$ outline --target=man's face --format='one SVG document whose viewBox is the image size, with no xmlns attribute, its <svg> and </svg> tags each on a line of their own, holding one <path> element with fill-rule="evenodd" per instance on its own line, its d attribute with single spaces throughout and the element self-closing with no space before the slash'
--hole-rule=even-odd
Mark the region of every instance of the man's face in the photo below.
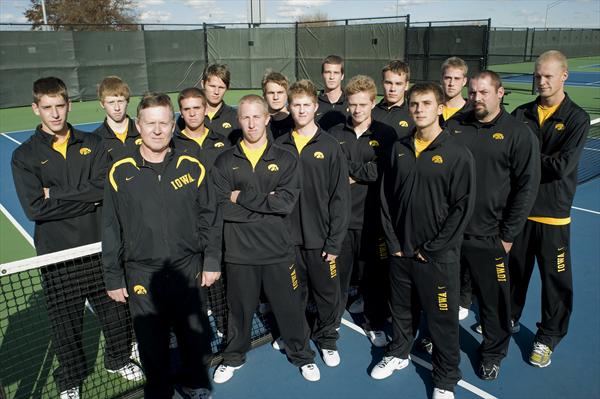
<svg viewBox="0 0 600 399">
<path fill-rule="evenodd" d="M 551 97 L 564 90 L 564 83 L 568 77 L 568 71 L 563 69 L 559 61 L 553 59 L 549 59 L 536 66 L 534 75 L 536 87 L 539 94 L 542 98 L 546 98 Z"/>
<path fill-rule="evenodd" d="M 155 153 L 161 152 L 167 149 L 171 140 L 175 126 L 173 114 L 169 107 L 165 106 L 156 106 L 141 110 L 138 115 L 136 125 L 142 140 L 141 146 Z"/>
<path fill-rule="evenodd" d="M 287 92 L 285 88 L 279 84 L 274 82 L 268 82 L 265 86 L 264 97 L 267 102 L 271 112 L 274 113 L 281 111 L 286 105 L 287 101 Z"/>
<path fill-rule="evenodd" d="M 426 92 L 422 93 L 415 93 L 411 95 L 409 102 L 409 112 L 418 129 L 423 129 L 439 123 L 439 117 L 443 110 L 443 104 L 438 104 L 434 92 Z"/>
<path fill-rule="evenodd" d="M 218 77 L 213 75 L 203 82 L 203 87 L 209 104 L 215 107 L 219 105 L 223 100 L 224 95 L 227 90 L 225 83 Z"/>
<path fill-rule="evenodd" d="M 342 64 L 324 64 L 323 67 L 322 77 L 325 85 L 328 90 L 334 90 L 341 87 L 341 83 L 345 75 L 342 72 Z"/>
<path fill-rule="evenodd" d="M 204 124 L 206 105 L 202 98 L 194 97 L 186 98 L 181 99 L 180 110 L 181 115 L 184 120 L 186 127 L 192 130 L 196 130 Z"/>
<path fill-rule="evenodd" d="M 294 96 L 290 103 L 290 111 L 294 120 L 295 126 L 297 128 L 302 128 L 314 121 L 315 115 L 318 105 L 312 97 L 306 95 Z"/>
<path fill-rule="evenodd" d="M 471 79 L 469 86 L 469 99 L 472 103 L 474 107 L 475 116 L 480 121 L 490 114 L 493 114 L 499 111 L 502 98 L 504 94 L 504 90 L 501 86 L 497 91 L 493 84 L 490 77 L 484 77 L 477 79 Z"/>
<path fill-rule="evenodd" d="M 398 74 L 391 71 L 386 71 L 383 76 L 384 99 L 388 105 L 396 104 L 402 102 L 408 85 L 407 75 L 403 73 L 402 74 Z"/>
<path fill-rule="evenodd" d="M 127 112 L 128 100 L 126 100 L 124 96 L 106 96 L 101 102 L 101 106 L 106 112 L 107 117 L 113 121 L 119 123 L 123 121 L 126 117 Z"/>
<path fill-rule="evenodd" d="M 244 102 L 238 106 L 238 120 L 242 129 L 244 140 L 252 144 L 259 142 L 262 138 L 266 136 L 266 128 L 270 119 L 268 113 L 260 103 L 256 102 Z"/>
<path fill-rule="evenodd" d="M 59 134 L 65 131 L 67 120 L 67 115 L 71 108 L 71 103 L 67 101 L 61 96 L 55 96 L 43 95 L 37 104 L 32 102 L 32 109 L 35 114 L 40 117 L 42 125 L 42 129 L 48 133 Z"/>
<path fill-rule="evenodd" d="M 443 71 L 442 76 L 442 87 L 445 95 L 447 99 L 452 99 L 460 95 L 461 95 L 462 88 L 466 85 L 468 79 L 464 75 L 462 70 L 458 68 L 448 67 Z"/>
<path fill-rule="evenodd" d="M 348 108 L 351 115 L 352 119 L 355 124 L 359 124 L 366 121 L 371 118 L 371 111 L 375 104 L 375 99 L 372 100 L 368 92 L 359 92 L 348 96 L 347 100 L 348 102 Z"/>
</svg>

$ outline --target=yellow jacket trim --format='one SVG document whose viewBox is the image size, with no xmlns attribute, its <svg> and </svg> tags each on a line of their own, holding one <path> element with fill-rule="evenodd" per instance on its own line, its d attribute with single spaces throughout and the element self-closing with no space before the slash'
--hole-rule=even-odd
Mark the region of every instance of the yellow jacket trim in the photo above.
<svg viewBox="0 0 600 399">
<path fill-rule="evenodd" d="M 205 176 L 205 168 L 199 160 L 193 157 L 187 155 L 183 155 L 179 157 L 176 165 L 176 169 L 178 168 L 180 164 L 183 160 L 187 160 L 191 162 L 195 163 L 199 166 L 200 170 L 200 175 L 197 182 L 197 187 L 199 187 Z"/>
<path fill-rule="evenodd" d="M 114 178 L 114 171 L 115 173 L 117 167 L 124 164 L 129 163 L 131 163 L 135 168 L 139 170 L 139 168 L 134 158 L 130 157 L 128 157 L 120 160 L 114 163 L 110 170 L 109 175 L 109 181 L 115 192 L 118 192 L 118 187 L 116 182 Z"/>
</svg>

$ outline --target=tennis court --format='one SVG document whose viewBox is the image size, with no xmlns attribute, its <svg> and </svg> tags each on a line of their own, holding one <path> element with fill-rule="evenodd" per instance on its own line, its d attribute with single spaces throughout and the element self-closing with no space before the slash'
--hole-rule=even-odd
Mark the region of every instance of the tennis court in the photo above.
<svg viewBox="0 0 600 399">
<path fill-rule="evenodd" d="M 534 274 L 520 332 L 513 336 L 508 357 L 503 361 L 499 379 L 492 382 L 481 381 L 476 375 L 478 356 L 476 350 L 481 338 L 472 328 L 476 323 L 473 311 L 461 324 L 461 339 L 463 379 L 457 388 L 457 398 L 591 398 L 600 397 L 600 364 L 597 360 L 600 353 L 600 300 L 600 253 L 597 246 L 600 236 L 600 178 L 591 179 L 579 186 L 572 213 L 572 250 L 575 288 L 574 309 L 569 333 L 553 356 L 552 366 L 543 370 L 531 367 L 527 361 L 540 310 L 540 292 L 539 275 Z M 360 327 L 362 320 L 347 314 L 340 332 L 339 348 L 343 363 L 338 368 L 328 368 L 321 360 L 317 360 L 322 376 L 318 383 L 307 383 L 284 356 L 267 345 L 260 346 L 249 353 L 247 363 L 228 384 L 214 386 L 214 397 L 221 398 L 344 398 L 427 397 L 431 395 L 430 360 L 427 354 L 415 350 L 412 364 L 406 369 L 385 380 L 375 381 L 368 374 L 383 355 L 382 349 L 372 347 Z M 52 397 L 54 392 L 50 372 L 57 362 L 52 359 L 52 346 L 48 325 L 44 323 L 44 302 L 39 287 L 39 277 L 32 275 L 30 285 L 22 288 L 21 298 L 14 299 L 26 302 L 27 311 L 8 315 L 7 305 L 0 303 L 0 369 L 6 370 L 17 362 L 21 370 L 8 380 L 3 376 L 0 384 L 9 398 Z M 30 128 L 38 122 L 27 107 L 0 111 L 0 232 L 2 236 L 0 247 L 0 264 L 34 255 L 31 243 L 33 224 L 26 219 L 15 193 L 10 168 L 11 153 L 33 133 Z M 95 359 L 89 379 L 100 378 L 108 383 L 117 378 L 104 372 L 100 350 L 102 340 L 99 327 L 93 316 L 89 315 L 85 320 L 87 330 L 86 347 L 91 348 L 88 359 Z M 98 125 L 103 113 L 95 102 L 74 104 L 70 119 L 80 130 L 93 131 Z M 580 175 L 600 171 L 600 138 L 596 131 L 588 139 L 580 168 Z M 108 397 L 111 391 L 83 387 L 84 397 Z M 583 101 L 597 107 L 597 90 L 589 88 Z M 234 104 L 246 91 L 230 91 L 225 100 Z M 1 290 L 15 290 L 12 279 L 8 284 L 3 280 Z M 28 323 L 34 319 L 36 325 L 47 326 L 29 332 Z M 45 338 L 32 345 L 28 335 Z M 528 100 L 512 100 L 508 109 Z M 135 386 L 121 386 L 120 393 Z M 130 112 L 136 105 L 135 99 L 130 106 Z M 578 102 L 579 93 L 571 95 Z"/>
</svg>

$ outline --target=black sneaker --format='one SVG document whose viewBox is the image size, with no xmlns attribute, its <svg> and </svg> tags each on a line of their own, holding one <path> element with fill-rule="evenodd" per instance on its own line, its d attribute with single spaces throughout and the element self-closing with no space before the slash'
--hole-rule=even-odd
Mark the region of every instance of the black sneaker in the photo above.
<svg viewBox="0 0 600 399">
<path fill-rule="evenodd" d="M 479 378 L 486 380 L 493 380 L 497 379 L 499 372 L 500 364 L 495 362 L 481 362 L 479 369 Z"/>
</svg>

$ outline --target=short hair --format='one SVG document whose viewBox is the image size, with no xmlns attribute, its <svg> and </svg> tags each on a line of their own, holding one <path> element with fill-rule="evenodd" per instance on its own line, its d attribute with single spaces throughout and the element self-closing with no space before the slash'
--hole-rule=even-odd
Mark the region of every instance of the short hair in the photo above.
<svg viewBox="0 0 600 399">
<path fill-rule="evenodd" d="M 563 71 L 568 71 L 568 64 L 567 57 L 561 52 L 557 50 L 550 50 L 543 53 L 536 59 L 535 64 L 536 68 L 543 63 L 552 60 L 558 61 Z"/>
<path fill-rule="evenodd" d="M 44 94 L 51 97 L 56 97 L 61 96 L 67 103 L 69 100 L 68 91 L 65 83 L 60 79 L 56 77 L 46 77 L 36 80 L 33 84 L 33 103 L 38 104 Z"/>
<path fill-rule="evenodd" d="M 203 73 L 202 78 L 202 82 L 207 82 L 210 77 L 215 76 L 221 79 L 224 83 L 228 90 L 230 86 L 230 80 L 231 76 L 227 65 L 223 64 L 211 64 L 206 67 Z"/>
<path fill-rule="evenodd" d="M 463 73 L 464 77 L 467 77 L 468 71 L 468 66 L 466 62 L 462 59 L 454 56 L 447 59 L 442 63 L 441 68 L 442 77 L 447 68 L 453 68 L 461 70 Z"/>
<path fill-rule="evenodd" d="M 341 65 L 341 69 L 342 75 L 344 72 L 344 61 L 342 57 L 337 55 L 328 55 L 323 61 L 321 67 L 321 73 L 323 73 L 325 64 L 337 65 Z"/>
<path fill-rule="evenodd" d="M 315 104 L 318 100 L 317 93 L 317 89 L 313 82 L 307 79 L 303 79 L 292 84 L 288 92 L 288 101 L 290 104 L 295 97 L 299 97 L 305 95 L 311 98 Z"/>
<path fill-rule="evenodd" d="M 500 87 L 502 87 L 502 82 L 499 74 L 493 71 L 489 70 L 483 70 L 474 75 L 471 79 L 471 80 L 475 80 L 489 78 L 492 84 L 492 85 L 497 92 Z"/>
<path fill-rule="evenodd" d="M 168 107 L 174 119 L 174 111 L 172 103 L 170 97 L 166 93 L 156 92 L 148 92 L 143 95 L 137 108 L 137 116 L 139 120 L 140 114 L 142 110 L 149 108 L 158 107 Z"/>
<path fill-rule="evenodd" d="M 179 93 L 178 98 L 178 104 L 181 109 L 181 104 L 182 100 L 189 98 L 199 98 L 201 99 L 203 104 L 206 106 L 207 102 L 207 99 L 204 90 L 201 89 L 196 87 L 192 87 L 184 89 Z"/>
<path fill-rule="evenodd" d="M 420 94 L 433 93 L 435 97 L 436 101 L 438 105 L 443 104 L 444 100 L 444 95 L 443 91 L 441 87 L 438 83 L 430 82 L 421 82 L 413 85 L 409 91 L 408 95 L 409 103 L 411 98 L 413 94 Z"/>
<path fill-rule="evenodd" d="M 239 115 L 242 104 L 249 103 L 255 103 L 259 104 L 263 107 L 264 111 L 265 114 L 268 115 L 268 105 L 265 99 L 262 97 L 258 95 L 254 94 L 249 94 L 244 96 L 240 99 L 240 100 L 238 104 L 237 113 L 239 117 Z"/>
<path fill-rule="evenodd" d="M 263 92 L 264 94 L 266 91 L 266 85 L 269 83 L 275 83 L 283 87 L 287 91 L 289 87 L 289 82 L 288 78 L 284 75 L 278 72 L 267 70 L 264 75 L 261 83 Z"/>
<path fill-rule="evenodd" d="M 391 72 L 400 75 L 405 74 L 408 82 L 410 78 L 410 68 L 408 62 L 400 60 L 392 60 L 384 66 L 381 72 L 382 80 L 386 72 Z"/>
<path fill-rule="evenodd" d="M 118 76 L 111 75 L 104 78 L 101 82 L 98 88 L 98 98 L 101 102 L 108 96 L 123 96 L 128 102 L 131 95 L 130 87 Z"/>
<path fill-rule="evenodd" d="M 357 75 L 352 77 L 348 83 L 345 88 L 346 97 L 361 92 L 367 92 L 371 100 L 375 99 L 377 94 L 377 90 L 376 85 L 374 81 L 371 77 L 364 75 Z"/>
</svg>

